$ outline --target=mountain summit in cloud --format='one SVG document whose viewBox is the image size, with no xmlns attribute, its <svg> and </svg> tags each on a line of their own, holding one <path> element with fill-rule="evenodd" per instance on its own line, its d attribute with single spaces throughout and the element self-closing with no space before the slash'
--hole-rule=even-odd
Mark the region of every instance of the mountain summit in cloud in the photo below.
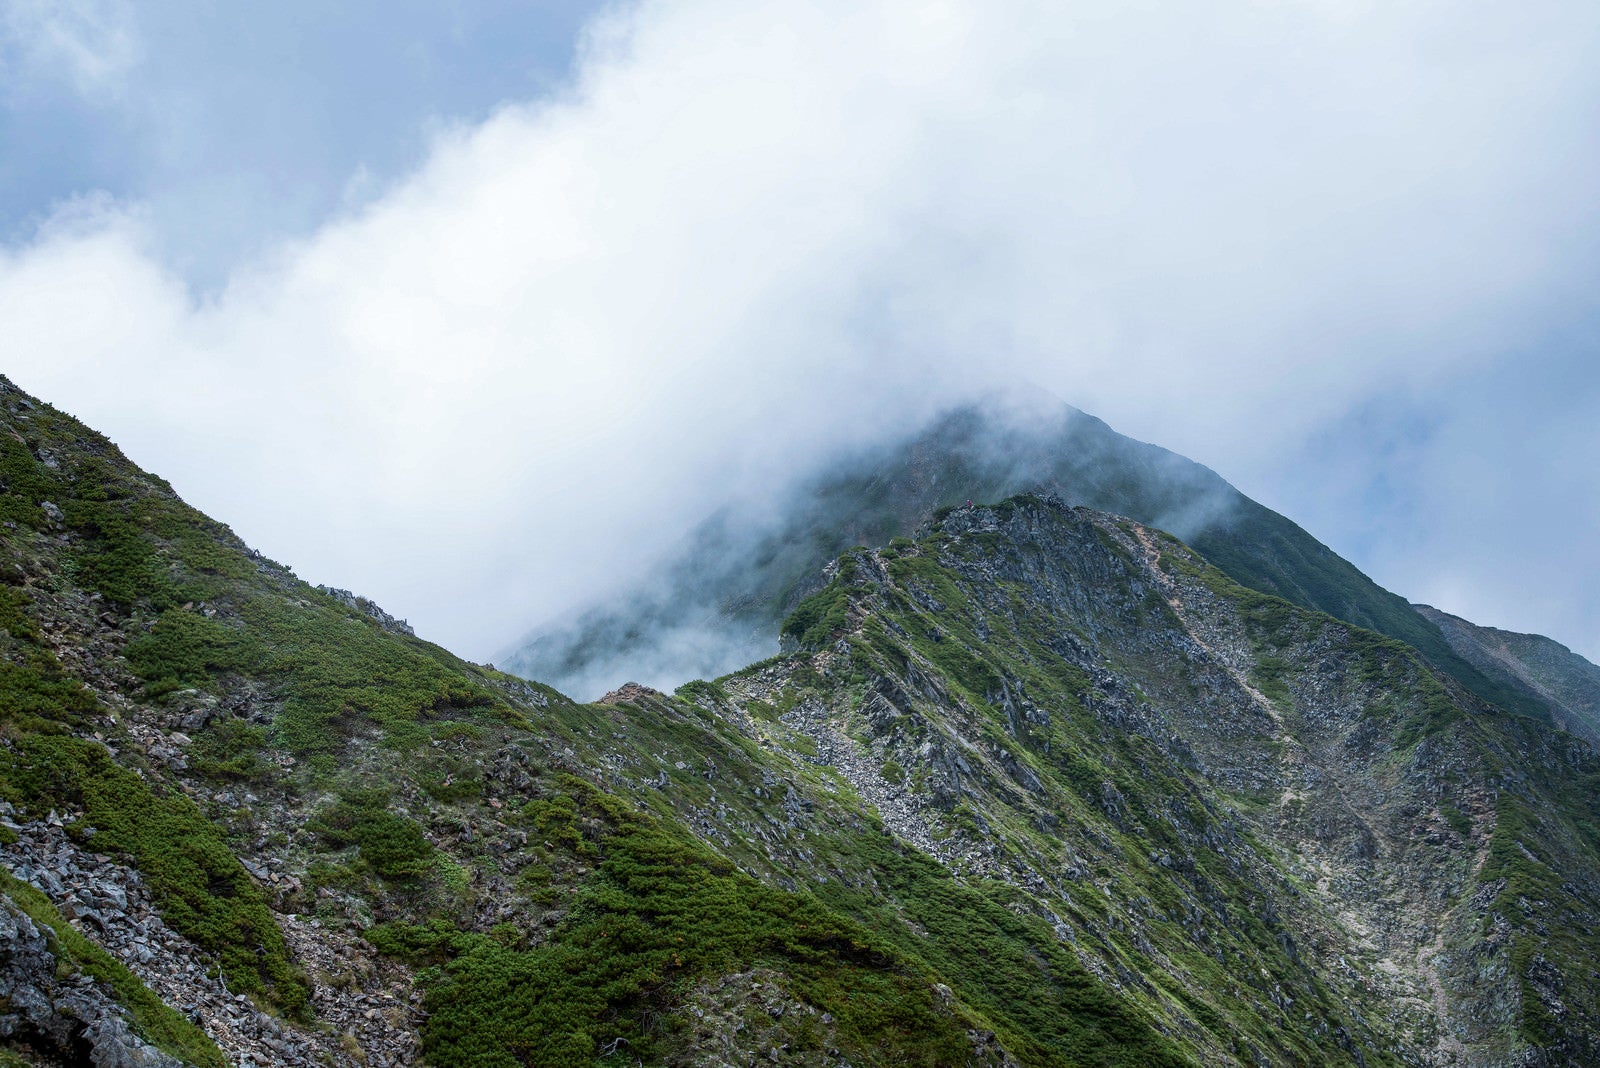
<svg viewBox="0 0 1600 1068">
<path fill-rule="evenodd" d="M 580 33 L 581 5 L 452 4 L 387 11 L 301 3 L 212 6 L 204 17 L 173 1 L 12 2 L 0 20 L 0 211 L 19 204 L 0 231 L 0 332 L 11 377 L 95 423 L 193 500 L 317 582 L 360 590 L 447 644 L 478 656 L 652 568 L 707 516 L 814 457 L 889 441 L 957 403 L 1028 380 L 1119 428 L 1219 469 L 1252 498 L 1303 523 L 1381 584 L 1473 619 L 1561 636 L 1578 652 L 1600 658 L 1599 406 L 1600 141 L 1593 136 L 1600 7 L 1586 0 L 1165 5 L 1159 12 L 1104 0 L 1050 6 L 1013 0 L 662 0 L 598 6 Z M 88 23 L 139 42 L 111 104 L 63 113 L 37 80 L 62 89 L 57 31 Z M 1560 530 L 1560 554 L 1517 551 Z"/>
<path fill-rule="evenodd" d="M 881 545 L 913 533 L 930 513 L 1033 491 L 1175 532 L 1238 583 L 1408 642 L 1476 693 L 1505 705 L 1538 714 L 1547 699 L 1518 680 L 1486 675 L 1452 647 L 1432 619 L 1418 614 L 1403 598 L 1382 588 L 1291 521 L 1248 498 L 1211 470 L 1157 446 L 1124 437 L 1093 416 L 1034 394 L 1028 400 L 995 398 L 947 411 L 898 444 L 852 452 L 813 475 L 710 517 L 693 532 L 681 554 L 632 587 L 535 632 L 500 659 L 514 670 L 590 699 L 629 677 L 667 688 L 697 677 L 712 678 L 778 651 L 779 623 L 820 584 L 823 565 L 854 544 Z"/>
</svg>

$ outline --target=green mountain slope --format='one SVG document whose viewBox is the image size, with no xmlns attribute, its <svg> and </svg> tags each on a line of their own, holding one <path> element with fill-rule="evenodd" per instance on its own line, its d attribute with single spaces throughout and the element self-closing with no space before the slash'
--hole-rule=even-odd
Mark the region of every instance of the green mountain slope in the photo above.
<svg viewBox="0 0 1600 1068">
<path fill-rule="evenodd" d="M 1135 523 L 1032 496 L 943 514 L 912 538 L 842 556 L 784 624 L 797 652 L 667 695 L 631 685 L 594 705 L 460 659 L 411 635 L 366 601 L 309 587 L 182 502 L 86 427 L 0 383 L 0 868 L 0 931 L 17 929 L 0 962 L 0 1055 L 39 1066 L 137 1048 L 148 1063 L 527 1065 L 538 1064 L 1047 1065 L 1597 1063 L 1600 848 L 1596 755 L 1573 736 L 1483 703 L 1404 644 L 1239 586 L 1178 541 Z M 88 1000 L 57 1010 L 64 978 Z"/>
<path fill-rule="evenodd" d="M 1512 711 L 1547 716 L 1546 700 L 1514 678 L 1487 676 L 1451 648 L 1437 626 L 1289 520 L 1243 495 L 1211 470 L 1159 447 L 1121 436 L 1101 421 L 1062 404 L 1047 414 L 1021 415 L 994 404 L 964 407 L 943 415 L 909 442 L 846 457 L 794 492 L 776 516 L 753 526 L 747 516 L 730 513 L 712 518 L 695 533 L 682 557 L 625 596 L 535 634 L 505 659 L 512 669 L 576 692 L 601 692 L 632 671 L 670 675 L 688 664 L 711 676 L 772 652 L 771 635 L 800 598 L 813 589 L 823 566 L 852 545 L 885 545 L 892 537 L 908 535 L 935 509 L 1037 491 L 1176 533 L 1239 584 L 1397 638 L 1411 645 L 1474 693 Z"/>
</svg>

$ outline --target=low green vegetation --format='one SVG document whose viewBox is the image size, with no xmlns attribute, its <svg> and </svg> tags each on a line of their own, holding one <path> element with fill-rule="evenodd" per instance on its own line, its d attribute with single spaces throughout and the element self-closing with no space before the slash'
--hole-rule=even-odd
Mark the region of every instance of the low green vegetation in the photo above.
<svg viewBox="0 0 1600 1068">
<path fill-rule="evenodd" d="M 419 976 L 428 989 L 424 1050 L 439 1068 L 578 1064 L 621 1048 L 620 1062 L 649 1061 L 672 1040 L 671 1016 L 695 981 L 757 966 L 779 969 L 794 995 L 832 1015 L 836 1034 L 855 1063 L 935 1066 L 965 1062 L 967 1020 L 935 1004 L 932 976 L 865 926 L 844 919 L 811 896 L 775 890 L 747 876 L 685 834 L 642 815 L 579 780 L 567 778 L 559 801 L 544 801 L 543 822 L 576 837 L 585 822 L 603 827 L 587 843 L 599 864 L 570 900 L 564 921 L 539 946 L 522 948 L 514 931 L 479 934 L 461 931 L 447 920 L 374 928 L 367 936 L 381 950 L 430 967 Z"/>
<path fill-rule="evenodd" d="M 844 629 L 848 622 L 849 595 L 845 578 L 841 575 L 825 588 L 802 601 L 782 623 L 781 632 L 783 636 L 797 643 L 800 648 L 811 650 L 819 649 Z"/>
<path fill-rule="evenodd" d="M 410 749 L 429 740 L 428 719 L 480 715 L 503 719 L 514 714 L 487 686 L 470 680 L 457 664 L 424 643 L 397 639 L 333 602 L 298 604 L 271 595 L 246 598 L 228 623 L 177 606 L 164 611 L 149 631 L 128 644 L 126 655 L 153 697 L 195 685 L 204 687 L 228 672 L 272 683 L 281 695 L 282 710 L 273 726 L 273 738 L 292 754 L 314 757 L 321 766 L 328 768 L 346 733 L 357 725 L 377 725 L 392 746 Z"/>
<path fill-rule="evenodd" d="M 852 846 L 883 882 L 884 896 L 862 894 L 833 882 L 820 890 L 825 900 L 886 935 L 902 953 L 949 981 L 956 995 L 998 1033 L 1005 1047 L 1024 1064 L 1037 1065 L 1175 1066 L 1193 1063 L 1130 1006 L 1087 973 L 1041 919 L 1014 911 L 1015 891 L 999 885 L 962 886 L 931 858 L 896 845 L 884 836 L 862 836 Z M 885 908 L 885 898 L 898 903 L 899 915 Z"/>
<path fill-rule="evenodd" d="M 674 691 L 675 695 L 689 700 L 713 704 L 726 703 L 729 698 L 724 688 L 718 682 L 695 679 L 681 685 Z"/>
<path fill-rule="evenodd" d="M 1280 708 L 1289 706 L 1292 702 L 1292 696 L 1288 687 L 1287 678 L 1290 668 L 1289 664 L 1281 657 L 1273 656 L 1258 657 L 1251 673 L 1250 681 L 1262 694 Z"/>
<path fill-rule="evenodd" d="M 189 752 L 191 767 L 195 774 L 214 780 L 246 783 L 267 781 L 274 767 L 269 759 L 270 747 L 268 733 L 265 728 L 235 719 L 221 719 L 208 726 L 196 736 Z"/>
<path fill-rule="evenodd" d="M 10 747 L 0 751 L 0 796 L 37 813 L 52 807 L 82 813 L 75 832 L 91 838 L 97 850 L 124 854 L 141 872 L 165 921 L 216 957 L 224 976 L 235 991 L 264 995 L 288 1014 L 303 1008 L 307 994 L 304 980 L 289 960 L 283 937 L 263 894 L 241 866 L 221 834 L 186 796 L 160 793 L 139 776 L 114 762 L 107 750 L 96 742 L 58 734 L 32 734 L 13 739 Z"/>
<path fill-rule="evenodd" d="M 360 862 L 379 876 L 391 880 L 416 880 L 428 874 L 434 869 L 434 848 L 419 825 L 389 809 L 390 794 L 383 790 L 350 791 L 337 802 L 322 811 L 309 826 L 336 848 L 356 846 Z"/>
</svg>

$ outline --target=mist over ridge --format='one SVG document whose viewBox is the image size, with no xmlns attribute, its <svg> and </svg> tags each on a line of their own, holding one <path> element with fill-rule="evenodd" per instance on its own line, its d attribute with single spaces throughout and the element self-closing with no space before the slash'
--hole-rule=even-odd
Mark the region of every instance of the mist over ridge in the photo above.
<svg viewBox="0 0 1600 1068">
<path fill-rule="evenodd" d="M 825 568 L 839 553 L 854 545 L 879 546 L 914 533 L 935 511 L 1032 492 L 1130 518 L 1179 536 L 1242 584 L 1400 639 L 1418 648 L 1470 689 L 1507 707 L 1548 716 L 1543 696 L 1488 678 L 1451 648 L 1435 623 L 1417 613 L 1405 599 L 1382 588 L 1293 522 L 1245 496 L 1215 472 L 1166 449 L 1121 435 L 1099 419 L 1032 388 L 990 395 L 943 411 L 907 437 L 837 452 L 823 461 L 801 456 L 791 477 L 766 486 L 763 493 L 725 504 L 696 527 L 673 556 L 647 569 L 616 591 L 535 630 L 497 659 L 512 670 L 589 701 L 631 679 L 666 690 L 693 678 L 715 678 L 780 651 L 778 625 L 797 604 L 826 583 Z"/>
</svg>

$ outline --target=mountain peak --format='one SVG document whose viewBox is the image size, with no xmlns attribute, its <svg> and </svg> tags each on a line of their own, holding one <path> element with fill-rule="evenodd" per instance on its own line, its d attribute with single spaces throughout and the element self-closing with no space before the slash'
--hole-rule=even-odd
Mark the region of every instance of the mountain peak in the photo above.
<svg viewBox="0 0 1600 1068">
<path fill-rule="evenodd" d="M 825 565 L 852 544 L 883 544 L 914 533 L 931 515 L 972 502 L 994 502 L 1028 491 L 1122 516 L 1177 535 L 1239 584 L 1389 635 L 1416 647 L 1469 690 L 1498 704 L 1530 715 L 1549 716 L 1546 697 L 1513 679 L 1488 675 L 1452 648 L 1436 625 L 1289 520 L 1246 497 L 1214 472 L 1167 450 L 1119 435 L 1100 420 L 1064 404 L 993 399 L 952 408 L 903 441 L 854 453 L 797 482 L 770 515 L 758 521 L 725 511 L 704 521 L 681 554 L 622 592 L 542 628 L 501 659 L 522 674 L 549 680 L 567 692 L 599 695 L 630 671 L 664 688 L 693 677 L 713 677 L 778 651 L 779 624 L 819 582 Z"/>
</svg>

